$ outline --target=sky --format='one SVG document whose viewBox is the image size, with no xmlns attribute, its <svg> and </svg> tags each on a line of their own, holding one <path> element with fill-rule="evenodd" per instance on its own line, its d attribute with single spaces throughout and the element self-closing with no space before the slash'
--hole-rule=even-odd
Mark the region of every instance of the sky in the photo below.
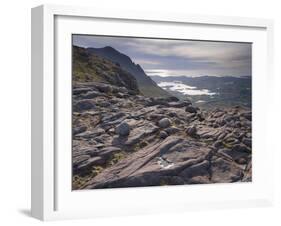
<svg viewBox="0 0 281 226">
<path fill-rule="evenodd" d="M 110 46 L 122 53 L 130 57 L 134 63 L 141 65 L 147 75 L 172 76 L 230 76 L 251 76 L 252 49 L 252 45 L 248 43 L 218 42 L 203 41 L 183 40 L 151 39 L 145 38 L 117 37 L 86 35 L 73 35 L 73 44 L 82 47 L 88 47 L 101 48 L 106 46 Z"/>
</svg>

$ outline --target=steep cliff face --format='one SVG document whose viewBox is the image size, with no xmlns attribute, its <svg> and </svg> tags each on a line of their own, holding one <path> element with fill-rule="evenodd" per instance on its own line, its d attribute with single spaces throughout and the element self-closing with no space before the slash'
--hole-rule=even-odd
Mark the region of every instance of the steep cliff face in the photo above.
<svg viewBox="0 0 281 226">
<path fill-rule="evenodd" d="M 135 77 L 137 81 L 140 90 L 143 94 L 144 95 L 150 97 L 155 97 L 172 96 L 169 93 L 161 88 L 148 76 L 146 74 L 140 65 L 136 64 L 126 55 L 122 53 L 111 47 L 107 46 L 108 47 L 100 48 L 87 48 L 88 53 L 93 53 L 104 58 L 116 63 L 121 66 L 121 68 L 127 71 Z"/>
<path fill-rule="evenodd" d="M 107 83 L 115 86 L 124 87 L 137 93 L 139 92 L 138 85 L 136 80 L 134 76 L 133 76 L 128 72 L 121 68 L 120 66 L 93 53 L 90 53 L 84 48 L 73 46 L 73 82 L 98 82 Z"/>
</svg>

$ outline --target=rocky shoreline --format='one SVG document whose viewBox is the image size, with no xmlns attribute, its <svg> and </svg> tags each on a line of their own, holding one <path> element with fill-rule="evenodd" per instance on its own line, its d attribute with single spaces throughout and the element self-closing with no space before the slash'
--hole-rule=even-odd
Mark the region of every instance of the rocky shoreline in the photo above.
<svg viewBox="0 0 281 226">
<path fill-rule="evenodd" d="M 252 178 L 251 156 L 252 158 L 251 110 L 239 106 L 228 108 L 218 108 L 208 111 L 194 107 L 189 100 L 181 101 L 174 97 L 158 98 L 142 96 L 138 90 L 96 82 L 74 82 L 73 87 L 73 189 L 87 189 L 169 185 L 243 182 L 250 182 Z"/>
</svg>

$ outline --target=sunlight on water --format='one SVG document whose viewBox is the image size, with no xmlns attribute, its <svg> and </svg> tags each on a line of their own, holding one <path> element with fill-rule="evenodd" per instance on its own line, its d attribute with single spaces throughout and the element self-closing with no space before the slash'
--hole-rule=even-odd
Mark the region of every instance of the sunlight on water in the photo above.
<svg viewBox="0 0 281 226">
<path fill-rule="evenodd" d="M 186 85 L 179 81 L 175 81 L 173 82 L 161 82 L 157 85 L 159 86 L 166 90 L 176 91 L 181 93 L 185 95 L 212 95 L 210 96 L 217 94 L 206 89 L 197 89 L 197 87 L 191 86 Z"/>
<path fill-rule="evenodd" d="M 207 102 L 203 100 L 200 100 L 196 101 L 196 103 L 203 103 Z"/>
</svg>

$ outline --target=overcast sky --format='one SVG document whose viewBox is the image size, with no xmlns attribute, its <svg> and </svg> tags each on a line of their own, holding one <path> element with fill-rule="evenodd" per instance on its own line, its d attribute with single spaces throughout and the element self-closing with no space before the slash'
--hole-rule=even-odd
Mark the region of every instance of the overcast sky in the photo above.
<svg viewBox="0 0 281 226">
<path fill-rule="evenodd" d="M 214 42 L 202 41 L 169 40 L 134 38 L 108 37 L 100 36 L 78 35 L 73 35 L 73 44 L 78 46 L 99 48 L 107 46 L 110 46 L 123 53 L 129 56 L 135 63 L 140 64 L 148 75 L 173 76 L 183 75 L 186 76 L 201 76 L 205 75 L 214 76 L 251 76 L 251 61 L 252 55 L 251 44 L 247 43 Z"/>
</svg>

